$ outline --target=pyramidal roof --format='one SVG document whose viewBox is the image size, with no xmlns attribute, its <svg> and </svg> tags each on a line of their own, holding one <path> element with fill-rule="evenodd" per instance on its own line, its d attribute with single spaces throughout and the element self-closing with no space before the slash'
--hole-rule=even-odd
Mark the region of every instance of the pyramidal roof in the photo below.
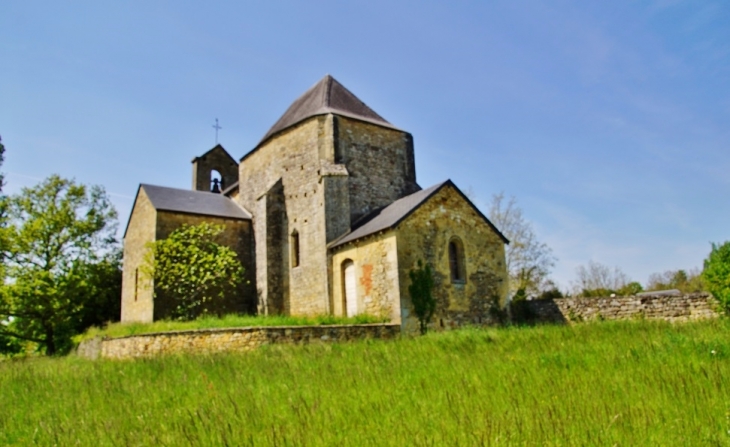
<svg viewBox="0 0 730 447">
<path fill-rule="evenodd" d="M 332 113 L 391 128 L 397 129 L 369 107 L 329 74 L 328 74 L 296 100 L 292 104 L 276 123 L 269 130 L 258 144 L 257 148 L 274 135 L 302 121 L 315 116 Z"/>
</svg>

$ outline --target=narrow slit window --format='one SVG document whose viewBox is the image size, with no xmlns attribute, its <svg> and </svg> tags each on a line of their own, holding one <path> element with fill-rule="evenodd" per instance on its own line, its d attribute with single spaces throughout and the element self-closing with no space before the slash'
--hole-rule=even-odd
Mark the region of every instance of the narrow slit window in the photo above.
<svg viewBox="0 0 730 447">
<path fill-rule="evenodd" d="M 138 298 L 138 279 L 139 268 L 135 269 L 134 288 L 134 301 L 136 302 Z"/>
<path fill-rule="evenodd" d="M 292 263 L 292 267 L 298 267 L 300 264 L 300 243 L 298 231 L 294 231 L 291 236 L 291 243 Z"/>
<path fill-rule="evenodd" d="M 452 282 L 459 283 L 465 282 L 465 274 L 464 257 L 463 246 L 461 242 L 458 238 L 454 238 L 449 243 L 448 249 L 451 278 Z"/>
</svg>

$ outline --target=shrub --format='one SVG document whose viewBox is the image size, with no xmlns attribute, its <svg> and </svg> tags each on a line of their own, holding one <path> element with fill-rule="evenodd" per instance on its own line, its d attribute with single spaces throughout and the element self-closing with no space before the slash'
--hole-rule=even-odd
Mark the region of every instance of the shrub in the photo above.
<svg viewBox="0 0 730 447">
<path fill-rule="evenodd" d="M 727 241 L 721 245 L 712 244 L 712 249 L 708 257 L 704 262 L 704 269 L 702 275 L 707 288 L 720 303 L 723 309 L 726 313 L 730 314 L 730 241 Z"/>
<path fill-rule="evenodd" d="M 432 317 L 436 306 L 436 302 L 432 292 L 433 291 L 434 281 L 432 271 L 429 264 L 424 265 L 419 259 L 418 264 L 418 268 L 412 269 L 409 273 L 411 283 L 408 288 L 415 313 L 419 321 L 421 334 L 427 333 L 427 325 Z"/>
</svg>

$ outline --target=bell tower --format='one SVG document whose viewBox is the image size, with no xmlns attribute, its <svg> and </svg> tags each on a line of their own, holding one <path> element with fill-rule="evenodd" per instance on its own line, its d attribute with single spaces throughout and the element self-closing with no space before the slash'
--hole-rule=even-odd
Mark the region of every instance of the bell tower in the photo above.
<svg viewBox="0 0 730 447">
<path fill-rule="evenodd" d="M 238 182 L 238 164 L 228 152 L 219 144 L 200 156 L 196 157 L 192 160 L 193 168 L 193 175 L 192 186 L 193 190 L 213 192 L 221 192 L 230 186 Z"/>
</svg>

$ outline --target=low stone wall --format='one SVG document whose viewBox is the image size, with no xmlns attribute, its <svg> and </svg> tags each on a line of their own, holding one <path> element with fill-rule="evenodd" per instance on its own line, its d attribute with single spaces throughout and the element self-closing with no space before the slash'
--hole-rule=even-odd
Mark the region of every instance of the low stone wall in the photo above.
<svg viewBox="0 0 730 447">
<path fill-rule="evenodd" d="M 365 339 L 393 339 L 400 333 L 400 324 L 384 323 L 380 324 L 303 326 L 254 327 L 162 332 L 116 338 L 99 338 L 83 341 L 77 349 L 77 355 L 91 359 L 103 358 L 110 359 L 123 359 L 185 353 L 214 353 L 234 351 L 250 351 L 267 344 L 296 344 L 336 342 Z"/>
<path fill-rule="evenodd" d="M 686 321 L 700 319 L 713 318 L 718 317 L 716 300 L 709 294 L 698 293 L 678 296 L 660 296 L 656 295 L 595 298 L 566 298 L 551 300 L 535 300 L 526 302 L 527 313 L 537 322 L 564 322 L 587 321 L 597 319 L 627 319 L 636 318 L 657 319 L 671 321 Z"/>
</svg>

